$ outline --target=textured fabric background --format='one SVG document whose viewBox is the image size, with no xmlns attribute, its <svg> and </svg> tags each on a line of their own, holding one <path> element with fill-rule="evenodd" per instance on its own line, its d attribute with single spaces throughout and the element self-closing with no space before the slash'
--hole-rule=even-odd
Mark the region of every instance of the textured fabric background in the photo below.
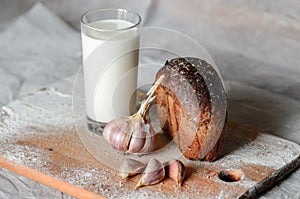
<svg viewBox="0 0 300 199">
<path fill-rule="evenodd" d="M 39 4 L 34 5 L 35 0 L 0 0 L 0 106 L 25 96 L 60 79 L 74 74 L 77 70 L 81 63 L 80 37 L 79 30 L 80 25 L 79 20 L 82 13 L 90 9 L 118 7 L 126 8 L 137 12 L 142 16 L 144 26 L 153 26 L 173 29 L 189 35 L 206 48 L 218 66 L 225 80 L 229 98 L 229 118 L 247 126 L 280 136 L 300 144 L 300 66 L 298 58 L 300 54 L 300 3 L 295 0 L 252 1 L 234 0 L 192 1 L 175 0 L 171 3 L 166 1 L 152 0 L 137 1 L 131 0 L 118 1 L 80 0 L 63 0 L 41 1 L 45 5 Z M 70 198 L 69 196 L 0 168 L 0 198 Z M 299 169 L 264 195 L 261 198 L 299 198 L 300 174 Z M 184 50 L 190 48 L 168 38 L 164 41 L 167 45 L 177 45 Z M 152 75 L 149 71 L 143 70 L 140 74 L 139 81 Z M 142 59 L 149 60 L 156 58 L 149 56 Z"/>
</svg>

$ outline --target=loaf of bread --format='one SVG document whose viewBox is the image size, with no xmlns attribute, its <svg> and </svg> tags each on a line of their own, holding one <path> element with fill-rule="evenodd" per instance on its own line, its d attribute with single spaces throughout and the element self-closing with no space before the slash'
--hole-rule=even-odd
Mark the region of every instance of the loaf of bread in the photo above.
<svg viewBox="0 0 300 199">
<path fill-rule="evenodd" d="M 219 157 L 221 153 L 226 123 L 227 105 L 227 96 L 222 82 L 218 74 L 212 66 L 205 61 L 197 58 L 185 57 L 187 58 L 176 58 L 169 61 L 156 73 L 156 80 L 162 75 L 165 76 L 161 84 L 157 89 L 155 93 L 159 119 L 163 129 L 174 141 L 178 146 L 184 156 L 189 159 L 196 160 L 201 160 L 212 161 Z"/>
</svg>

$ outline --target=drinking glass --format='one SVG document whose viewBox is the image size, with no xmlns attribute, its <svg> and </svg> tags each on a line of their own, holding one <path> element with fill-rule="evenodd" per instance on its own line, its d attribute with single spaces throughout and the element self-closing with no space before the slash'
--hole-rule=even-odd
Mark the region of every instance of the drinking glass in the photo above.
<svg viewBox="0 0 300 199">
<path fill-rule="evenodd" d="M 140 32 L 139 28 L 141 21 L 141 17 L 136 13 L 123 9 L 103 9 L 86 12 L 81 18 L 82 57 L 83 61 L 84 84 L 85 96 L 85 106 L 88 129 L 93 132 L 101 134 L 104 127 L 108 122 L 118 117 L 129 115 L 133 114 L 136 110 L 136 104 L 137 70 L 139 55 L 139 48 Z"/>
</svg>

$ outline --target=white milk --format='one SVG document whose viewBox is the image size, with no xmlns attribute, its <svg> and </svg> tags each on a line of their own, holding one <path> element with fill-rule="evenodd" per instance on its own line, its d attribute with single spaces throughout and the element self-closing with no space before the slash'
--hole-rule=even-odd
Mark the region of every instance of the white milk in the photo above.
<svg viewBox="0 0 300 199">
<path fill-rule="evenodd" d="M 99 122 L 106 123 L 117 117 L 129 115 L 135 112 L 135 105 L 136 101 L 134 92 L 137 86 L 137 71 L 138 59 L 139 33 L 137 28 L 133 28 L 125 32 L 123 31 L 110 31 L 99 32 L 89 29 L 82 33 L 83 64 L 84 70 L 85 97 L 86 105 L 86 113 L 89 118 Z M 129 27 L 133 25 L 132 23 L 121 20 L 104 20 L 90 23 L 89 26 L 102 29 L 117 29 Z"/>
</svg>

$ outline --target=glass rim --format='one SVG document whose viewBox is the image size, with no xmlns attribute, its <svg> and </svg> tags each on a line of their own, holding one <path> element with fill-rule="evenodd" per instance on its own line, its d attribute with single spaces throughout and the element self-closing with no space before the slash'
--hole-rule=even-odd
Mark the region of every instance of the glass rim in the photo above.
<svg viewBox="0 0 300 199">
<path fill-rule="evenodd" d="M 138 26 L 141 22 L 141 17 L 138 13 L 128 10 L 119 8 L 113 9 L 115 8 L 103 9 L 90 10 L 84 13 L 81 17 L 81 24 L 87 28 L 97 31 L 104 32 L 109 32 L 113 31 L 117 32 L 118 31 L 122 31 L 129 30 Z M 98 12 L 102 12 L 105 11 L 121 11 L 126 13 L 130 13 L 138 17 L 138 21 L 132 25 L 124 28 L 115 29 L 111 29 L 105 28 L 106 29 L 96 28 L 94 27 L 89 25 L 88 23 L 84 22 L 84 17 L 90 14 Z"/>
</svg>

